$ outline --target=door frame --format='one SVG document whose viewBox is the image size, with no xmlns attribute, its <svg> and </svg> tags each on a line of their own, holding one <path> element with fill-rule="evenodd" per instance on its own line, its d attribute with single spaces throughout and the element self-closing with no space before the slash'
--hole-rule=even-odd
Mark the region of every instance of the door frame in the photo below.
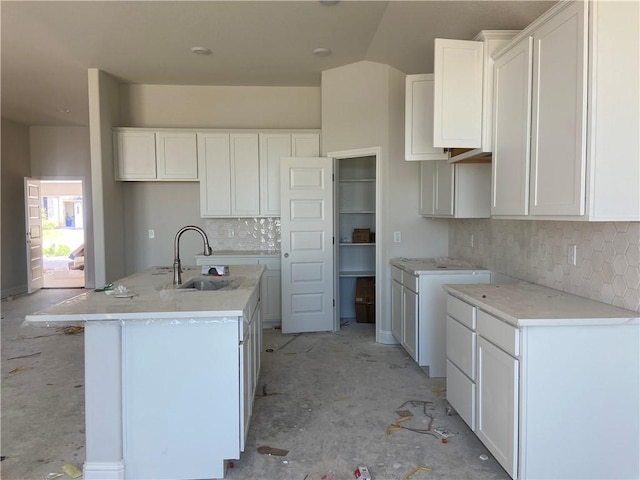
<svg viewBox="0 0 640 480">
<path fill-rule="evenodd" d="M 375 291 L 376 300 L 375 305 L 376 327 L 376 341 L 379 341 L 381 330 L 381 290 L 380 275 L 383 265 L 382 246 L 381 242 L 384 238 L 382 234 L 382 196 L 381 191 L 382 183 L 381 179 L 382 165 L 382 147 L 376 146 L 348 150 L 336 151 L 327 153 L 327 156 L 333 158 L 334 166 L 334 174 L 338 171 L 337 166 L 338 161 L 345 159 L 369 156 L 375 156 L 376 162 L 376 199 L 375 203 L 376 209 L 376 218 L 375 222 L 376 234 L 375 257 L 375 270 L 376 274 Z M 334 331 L 340 331 L 340 298 L 339 293 L 340 288 L 339 267 L 338 262 L 339 258 L 338 253 L 339 242 L 335 242 L 333 247 L 334 271 L 334 295 L 336 306 L 334 313 Z M 334 182 L 334 232 L 339 232 L 339 218 L 338 211 L 339 207 L 338 182 Z"/>
<path fill-rule="evenodd" d="M 87 252 L 88 246 L 87 237 L 88 227 L 87 218 L 88 214 L 87 207 L 86 182 L 86 178 L 83 176 L 60 175 L 62 176 L 48 176 L 32 177 L 36 178 L 42 182 L 63 182 L 67 181 L 72 182 L 80 181 L 82 188 L 82 208 L 83 230 L 83 237 L 85 249 L 85 267 L 83 271 L 84 279 L 84 288 L 94 288 L 88 286 L 87 271 L 88 257 Z"/>
</svg>

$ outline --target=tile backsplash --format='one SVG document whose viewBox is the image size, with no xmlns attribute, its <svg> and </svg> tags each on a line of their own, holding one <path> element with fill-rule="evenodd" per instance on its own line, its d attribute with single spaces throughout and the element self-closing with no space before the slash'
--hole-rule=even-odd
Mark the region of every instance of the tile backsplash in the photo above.
<svg viewBox="0 0 640 480">
<path fill-rule="evenodd" d="M 449 243 L 449 255 L 454 258 L 469 261 L 479 266 L 504 274 L 635 311 L 640 311 L 640 222 L 582 222 L 495 220 L 484 219 L 480 220 L 456 220 L 450 222 Z M 576 245 L 576 266 L 569 264 L 569 250 L 572 245 Z"/>
<path fill-rule="evenodd" d="M 279 216 L 268 218 L 245 218 L 211 219 L 205 220 L 204 229 L 208 236 L 212 250 L 249 250 L 280 251 L 281 236 Z"/>
</svg>

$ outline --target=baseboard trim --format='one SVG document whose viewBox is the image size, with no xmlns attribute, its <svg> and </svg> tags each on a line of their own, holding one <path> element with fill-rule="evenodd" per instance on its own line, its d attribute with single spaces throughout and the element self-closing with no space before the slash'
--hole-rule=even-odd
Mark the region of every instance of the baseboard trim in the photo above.
<svg viewBox="0 0 640 480">
<path fill-rule="evenodd" d="M 2 293 L 1 291 L 0 296 L 3 300 L 4 299 L 11 296 L 15 296 L 28 293 L 27 292 L 27 286 L 28 285 L 24 284 L 23 285 L 19 285 L 14 287 L 11 287 L 6 289 L 2 289 Z"/>
<path fill-rule="evenodd" d="M 400 343 L 396 340 L 391 331 L 385 330 L 378 330 L 377 332 L 377 336 L 376 341 L 377 343 L 393 345 L 394 344 Z"/>
<path fill-rule="evenodd" d="M 124 460 L 114 462 L 85 462 L 84 466 L 83 477 L 84 480 L 125 480 L 125 469 Z"/>
</svg>

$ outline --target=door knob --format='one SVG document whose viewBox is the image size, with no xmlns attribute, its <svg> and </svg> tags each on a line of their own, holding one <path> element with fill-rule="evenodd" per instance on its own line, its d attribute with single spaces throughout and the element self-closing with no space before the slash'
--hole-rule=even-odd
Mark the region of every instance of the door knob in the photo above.
<svg viewBox="0 0 640 480">
<path fill-rule="evenodd" d="M 289 256 L 289 254 L 288 253 L 284 253 L 284 258 L 288 258 Z"/>
</svg>

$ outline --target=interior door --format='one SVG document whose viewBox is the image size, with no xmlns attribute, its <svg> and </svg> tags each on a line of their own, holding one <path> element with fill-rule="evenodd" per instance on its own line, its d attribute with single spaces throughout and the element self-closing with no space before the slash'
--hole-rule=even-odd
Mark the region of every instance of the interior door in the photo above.
<svg viewBox="0 0 640 480">
<path fill-rule="evenodd" d="M 33 293 L 43 287 L 43 263 L 42 240 L 41 199 L 41 188 L 40 181 L 36 179 L 25 177 L 24 181 L 25 209 L 26 241 L 27 273 L 27 289 L 28 293 Z"/>
<path fill-rule="evenodd" d="M 334 275 L 333 248 L 333 159 L 329 158 L 281 158 L 281 192 L 282 310 L 282 333 L 329 331 L 334 329 L 334 306 L 333 289 Z"/>
</svg>

